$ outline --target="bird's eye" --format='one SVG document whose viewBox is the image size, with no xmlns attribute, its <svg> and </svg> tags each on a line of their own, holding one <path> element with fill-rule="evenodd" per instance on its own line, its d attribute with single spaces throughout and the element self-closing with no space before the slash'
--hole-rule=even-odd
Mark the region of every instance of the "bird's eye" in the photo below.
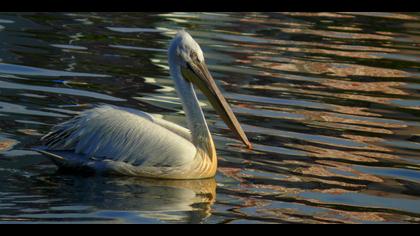
<svg viewBox="0 0 420 236">
<path fill-rule="evenodd" d="M 191 53 L 190 51 L 190 58 L 194 61 L 198 61 L 198 56 L 196 52 L 192 51 Z"/>
</svg>

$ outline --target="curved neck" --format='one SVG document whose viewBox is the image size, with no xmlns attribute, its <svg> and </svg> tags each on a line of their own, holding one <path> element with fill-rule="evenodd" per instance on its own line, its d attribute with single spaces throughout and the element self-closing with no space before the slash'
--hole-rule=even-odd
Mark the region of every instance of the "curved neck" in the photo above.
<svg viewBox="0 0 420 236">
<path fill-rule="evenodd" d="M 179 65 L 170 60 L 170 72 L 174 82 L 177 93 L 181 100 L 183 108 L 186 114 L 186 117 L 189 130 L 191 131 L 192 141 L 195 146 L 203 149 L 209 153 L 213 152 L 210 143 L 212 143 L 212 138 L 203 112 L 199 104 L 199 102 L 192 84 L 184 79 L 182 76 Z"/>
</svg>

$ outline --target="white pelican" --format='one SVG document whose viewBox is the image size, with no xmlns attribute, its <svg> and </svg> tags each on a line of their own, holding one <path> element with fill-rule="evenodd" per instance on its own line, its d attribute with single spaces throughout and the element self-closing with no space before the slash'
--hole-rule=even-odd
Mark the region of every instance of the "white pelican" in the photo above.
<svg viewBox="0 0 420 236">
<path fill-rule="evenodd" d="M 214 143 L 192 84 L 197 86 L 206 96 L 216 111 L 228 126 L 248 148 L 252 147 L 231 109 L 215 83 L 207 68 L 201 48 L 189 34 L 183 30 L 178 32 L 171 42 L 168 53 L 168 58 L 170 70 L 178 95 L 181 99 L 185 113 L 189 130 L 178 125 L 153 116 L 141 111 L 104 105 L 83 112 L 70 120 L 55 126 L 52 131 L 42 138 L 43 146 L 35 150 L 51 158 L 56 165 L 63 168 L 92 170 L 98 172 L 164 179 L 198 179 L 214 177 L 217 167 L 217 157 Z"/>
</svg>

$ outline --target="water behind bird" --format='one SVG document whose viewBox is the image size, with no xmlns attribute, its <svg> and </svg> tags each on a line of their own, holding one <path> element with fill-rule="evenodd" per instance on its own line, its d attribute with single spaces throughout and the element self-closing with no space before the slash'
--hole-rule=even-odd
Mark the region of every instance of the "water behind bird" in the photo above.
<svg viewBox="0 0 420 236">
<path fill-rule="evenodd" d="M 382 223 L 420 223 L 420 98 L 420 56 L 419 45 L 420 15 L 416 13 L 179 13 L 158 14 L 137 13 L 0 13 L 0 179 L 0 222 L 84 222 L 107 223 L 158 223 L 173 222 L 196 223 Z M 183 112 L 168 72 L 166 49 L 176 30 L 184 27 L 193 36 L 203 49 L 209 68 L 255 147 L 252 151 L 243 148 L 200 93 L 200 99 L 216 144 L 219 157 L 219 170 L 215 180 L 191 181 L 160 181 L 121 177 L 77 176 L 56 172 L 55 166 L 44 157 L 27 149 L 39 144 L 39 138 L 55 124 L 65 121 L 79 112 L 98 104 L 109 104 L 140 109 L 186 126 Z"/>
</svg>

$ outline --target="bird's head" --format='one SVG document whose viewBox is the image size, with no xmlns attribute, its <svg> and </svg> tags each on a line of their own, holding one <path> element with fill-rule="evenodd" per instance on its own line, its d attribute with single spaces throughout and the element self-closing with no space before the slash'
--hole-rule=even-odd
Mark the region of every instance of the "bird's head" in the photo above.
<svg viewBox="0 0 420 236">
<path fill-rule="evenodd" d="M 169 53 L 169 60 L 173 62 L 175 67 L 178 67 L 182 75 L 183 79 L 193 84 L 200 89 L 202 93 L 206 96 L 213 107 L 218 114 L 228 126 L 247 147 L 251 149 L 252 146 L 229 105 L 217 86 L 206 65 L 204 55 L 199 45 L 186 31 L 182 30 L 177 33 L 177 34 L 170 44 Z"/>
</svg>

